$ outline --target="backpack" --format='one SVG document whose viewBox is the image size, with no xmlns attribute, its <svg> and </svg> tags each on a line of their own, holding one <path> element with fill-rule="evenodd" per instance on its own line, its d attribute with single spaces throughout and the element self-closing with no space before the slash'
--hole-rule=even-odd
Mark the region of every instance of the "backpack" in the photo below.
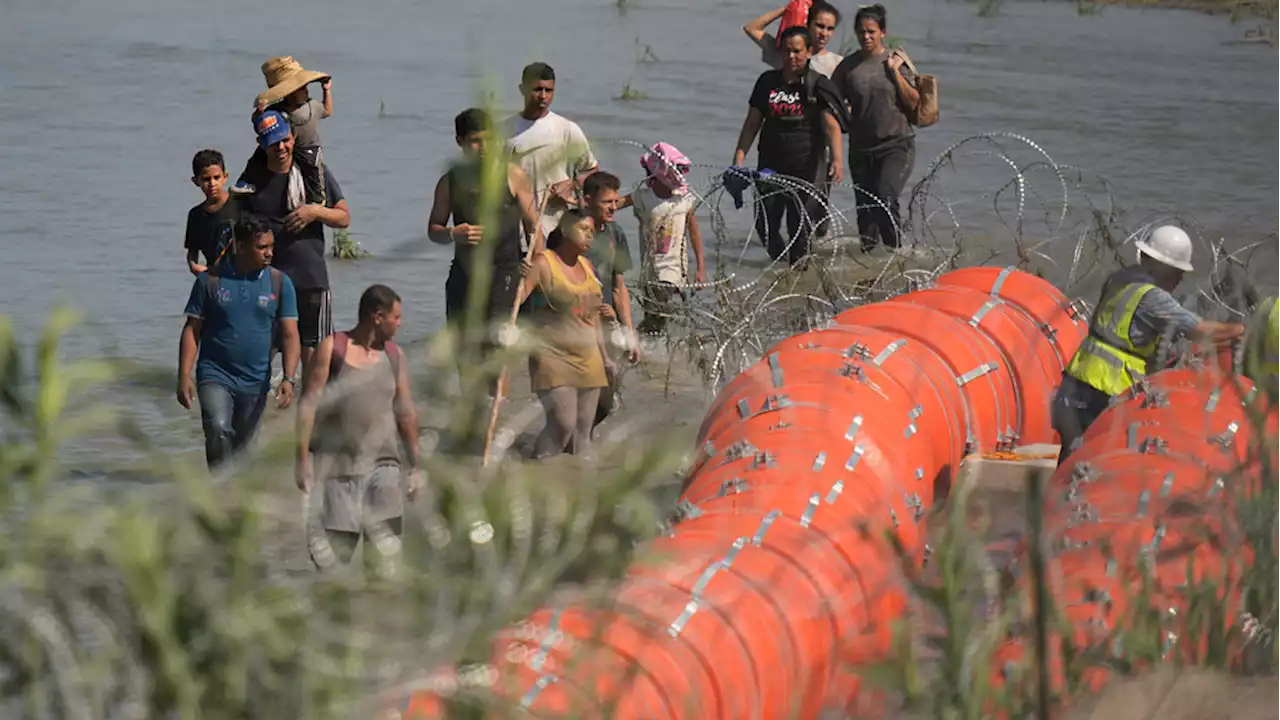
<svg viewBox="0 0 1280 720">
<path fill-rule="evenodd" d="M 276 322 L 280 319 L 283 304 L 282 299 L 283 273 L 275 267 L 268 267 L 272 291 L 277 301 L 275 317 Z M 210 267 L 206 274 L 206 287 L 208 294 L 216 300 L 218 290 L 220 286 L 220 276 L 215 273 L 216 267 Z"/>
<path fill-rule="evenodd" d="M 334 380 L 345 366 L 345 355 L 350 341 L 348 332 L 337 331 L 333 335 L 333 348 L 330 363 L 330 380 Z M 398 378 L 401 358 L 401 351 L 393 341 L 387 341 L 384 346 L 384 351 L 390 363 L 393 374 Z"/>
</svg>

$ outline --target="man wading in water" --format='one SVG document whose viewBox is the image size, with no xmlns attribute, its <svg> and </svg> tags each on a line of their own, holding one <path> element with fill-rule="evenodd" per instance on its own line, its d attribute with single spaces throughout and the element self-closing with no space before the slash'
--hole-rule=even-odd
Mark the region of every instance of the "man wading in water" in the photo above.
<svg viewBox="0 0 1280 720">
<path fill-rule="evenodd" d="M 279 406 L 286 409 L 292 401 L 299 354 L 298 327 L 295 292 L 288 277 L 270 266 L 275 243 L 272 232 L 261 218 L 243 215 L 234 226 L 234 262 L 218 264 L 212 271 L 197 274 L 185 311 L 188 317 L 181 333 L 177 399 L 184 408 L 190 408 L 194 397 L 198 395 L 205 440 L 207 465 L 212 469 L 218 467 L 248 443 L 258 427 L 270 388 L 273 331 L 278 323 L 282 344 L 284 377 L 278 389 Z M 190 374 L 194 364 L 196 375 L 194 383 Z"/>
<path fill-rule="evenodd" d="M 428 238 L 434 243 L 454 246 L 454 256 L 445 286 L 445 309 L 447 322 L 462 330 L 475 267 L 477 247 L 484 241 L 492 251 L 488 259 L 490 284 L 482 302 L 481 320 L 488 330 L 493 324 L 507 322 L 516 300 L 521 279 L 529 270 L 524 263 L 522 247 L 527 233 L 535 256 L 543 249 L 544 240 L 539 232 L 532 191 L 527 175 L 518 165 L 499 161 L 489 155 L 491 120 L 487 111 L 471 107 L 455 117 L 455 138 L 464 155 L 462 161 L 453 165 L 438 181 L 428 222 Z M 506 181 L 498 197 L 493 219 L 496 227 L 483 227 L 479 224 L 483 174 L 488 160 L 495 160 L 494 170 L 506 170 Z M 492 348 L 492 343 L 484 342 L 481 349 L 486 355 Z M 475 359 L 459 356 L 460 366 Z M 491 394 L 496 386 L 496 378 L 490 384 Z"/>
<path fill-rule="evenodd" d="M 296 479 L 298 488 L 309 495 L 308 532 L 311 557 L 319 570 L 328 570 L 350 561 L 362 536 L 365 541 L 364 562 L 377 578 L 387 579 L 395 572 L 403 528 L 404 496 L 413 501 L 426 480 L 418 450 L 418 423 L 404 352 L 392 341 L 401 323 L 402 308 L 399 296 L 385 285 L 372 285 L 360 297 L 357 327 L 322 340 L 307 367 L 304 391 L 299 404 Z M 409 464 L 407 476 L 402 471 L 402 456 Z M 320 499 L 311 494 L 318 480 Z"/>
<path fill-rule="evenodd" d="M 326 196 L 324 205 L 306 203 L 305 185 L 300 168 L 294 161 L 294 135 L 287 119 L 279 112 L 269 110 L 257 117 L 255 127 L 261 147 L 266 151 L 268 175 L 243 202 L 248 210 L 267 219 L 277 243 L 273 264 L 291 278 L 297 290 L 298 322 L 303 364 L 307 362 L 317 345 L 332 332 L 332 324 L 328 274 L 324 254 L 325 239 L 324 226 L 343 228 L 350 226 L 350 217 L 342 191 L 326 163 L 323 170 Z"/>
<path fill-rule="evenodd" d="M 578 204 L 573 194 L 580 189 L 585 178 L 598 169 L 598 163 L 580 126 L 550 110 L 556 89 L 555 71 L 548 65 L 537 61 L 523 69 L 520 90 L 525 103 L 522 112 L 506 122 L 504 134 L 515 161 L 520 164 L 532 183 L 536 201 L 540 206 L 545 193 L 553 194 L 540 220 L 544 238 L 557 228 L 559 218 L 569 206 Z"/>
</svg>

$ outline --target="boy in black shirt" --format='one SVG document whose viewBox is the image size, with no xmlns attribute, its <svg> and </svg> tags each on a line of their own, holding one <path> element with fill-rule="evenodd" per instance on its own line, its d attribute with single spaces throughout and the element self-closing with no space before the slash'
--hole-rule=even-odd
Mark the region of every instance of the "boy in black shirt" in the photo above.
<svg viewBox="0 0 1280 720">
<path fill-rule="evenodd" d="M 190 209 L 187 219 L 184 244 L 189 271 L 194 275 L 204 272 L 219 262 L 233 257 L 233 227 L 238 216 L 237 204 L 229 201 L 230 196 L 226 188 L 227 177 L 223 155 L 218 150 L 206 149 L 196 153 L 192 162 L 192 182 L 201 189 L 205 196 L 203 202 Z M 204 264 L 199 263 L 201 253 L 204 257 Z"/>
</svg>

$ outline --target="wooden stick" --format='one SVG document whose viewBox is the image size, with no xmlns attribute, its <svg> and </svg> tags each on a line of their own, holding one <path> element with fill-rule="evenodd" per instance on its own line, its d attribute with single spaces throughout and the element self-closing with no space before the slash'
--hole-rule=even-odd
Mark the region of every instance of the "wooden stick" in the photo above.
<svg viewBox="0 0 1280 720">
<path fill-rule="evenodd" d="M 508 367 L 504 364 L 496 385 L 488 423 L 482 457 L 482 467 L 488 465 L 501 404 L 506 388 L 508 377 Z M 531 262 L 534 249 L 537 244 L 538 237 L 542 235 L 542 219 L 549 199 L 552 194 L 549 186 L 541 200 L 535 218 L 537 223 L 534 236 L 525 253 L 524 260 L 526 264 Z M 520 297 L 523 293 L 524 283 L 528 281 L 528 277 L 522 277 L 518 287 L 516 297 L 511 310 L 509 321 L 509 327 L 514 327 L 517 321 L 520 305 Z"/>
</svg>

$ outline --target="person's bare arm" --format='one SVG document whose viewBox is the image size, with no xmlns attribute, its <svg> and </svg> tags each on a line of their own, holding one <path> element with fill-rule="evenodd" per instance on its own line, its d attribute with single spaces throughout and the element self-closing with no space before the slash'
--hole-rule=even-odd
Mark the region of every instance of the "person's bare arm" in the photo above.
<svg viewBox="0 0 1280 720">
<path fill-rule="evenodd" d="M 178 402 L 185 408 L 190 409 L 195 394 L 192 373 L 197 356 L 203 321 L 199 318 L 188 316 L 181 333 L 180 340 L 177 391 Z"/>
<path fill-rule="evenodd" d="M 915 111 L 919 104 L 919 94 L 916 88 L 904 76 L 901 69 L 904 65 L 904 58 L 898 51 L 892 51 L 886 62 L 891 71 L 890 75 L 896 87 L 899 102 L 906 111 Z"/>
<path fill-rule="evenodd" d="M 323 96 L 323 111 L 322 118 L 327 118 L 333 115 L 332 80 L 332 78 L 327 78 L 321 84 Z"/>
<path fill-rule="evenodd" d="M 707 271 L 704 258 L 702 237 L 694 209 L 690 209 L 687 218 L 686 223 L 696 263 L 695 282 L 703 283 L 707 281 Z"/>
<path fill-rule="evenodd" d="M 199 263 L 199 250 L 192 248 L 188 248 L 186 258 L 189 271 L 194 275 L 207 271 L 207 267 Z"/>
<path fill-rule="evenodd" d="M 508 178 L 509 188 L 520 209 L 522 225 L 527 236 L 532 237 L 532 251 L 535 255 L 541 252 L 545 247 L 545 239 L 542 235 L 541 226 L 537 216 L 537 206 L 531 184 L 527 175 L 521 167 L 515 164 L 510 164 L 508 170 Z"/>
<path fill-rule="evenodd" d="M 447 176 L 442 176 L 438 182 L 433 195 L 433 201 L 428 220 L 428 239 L 442 246 L 454 243 L 453 230 L 448 224 L 451 214 L 451 195 Z"/>
<path fill-rule="evenodd" d="M 298 403 L 296 458 L 300 466 L 305 464 L 309 470 L 310 458 L 309 451 L 314 427 L 317 408 L 328 380 L 333 348 L 333 337 L 329 336 L 322 340 L 306 365 L 302 393 Z"/>
<path fill-rule="evenodd" d="M 743 26 L 743 30 L 746 35 L 759 45 L 766 37 L 766 28 L 773 23 L 779 20 L 786 10 L 788 5 L 783 6 L 765 13 L 753 19 Z"/>
<path fill-rule="evenodd" d="M 397 428 L 413 471 L 421 468 L 421 460 L 419 450 L 419 425 L 416 407 L 413 399 L 408 366 L 408 360 L 401 347 L 394 400 L 393 405 Z"/>
<path fill-rule="evenodd" d="M 282 379 L 281 388 L 278 392 L 279 405 L 281 409 L 287 408 L 293 401 L 298 389 L 294 380 L 297 376 L 297 372 L 301 349 L 297 319 L 281 319 L 279 323 L 282 343 L 282 368 L 284 378 L 289 380 L 290 388 L 287 392 L 283 388 L 285 384 Z"/>
<path fill-rule="evenodd" d="M 746 155 L 754 142 L 764 120 L 763 115 L 757 108 L 753 107 L 748 111 L 739 135 L 734 158 L 734 165 L 741 166 L 745 161 Z"/>
<path fill-rule="evenodd" d="M 522 279 L 517 295 L 516 306 L 522 305 L 534 291 L 545 274 L 550 272 L 545 255 L 537 255 L 534 259 L 532 268 L 529 274 Z"/>
<path fill-rule="evenodd" d="M 830 150 L 831 162 L 828 175 L 831 182 L 838 185 L 843 182 L 843 160 L 842 133 L 840 125 L 834 114 L 829 110 L 824 110 L 822 114 L 823 125 Z"/>
</svg>

